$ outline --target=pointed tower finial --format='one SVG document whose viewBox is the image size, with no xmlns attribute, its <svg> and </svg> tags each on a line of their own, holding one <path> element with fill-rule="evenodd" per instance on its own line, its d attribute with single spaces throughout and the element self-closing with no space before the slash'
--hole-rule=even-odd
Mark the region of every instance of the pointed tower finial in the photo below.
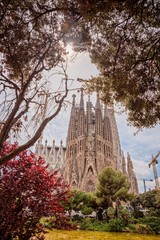
<svg viewBox="0 0 160 240">
<path fill-rule="evenodd" d="M 133 169 L 133 165 L 130 154 L 129 153 L 128 151 L 127 153 L 127 163 L 129 168 Z"/>
<path fill-rule="evenodd" d="M 107 117 L 108 115 L 108 111 L 106 103 L 104 106 L 104 117 Z"/>
<path fill-rule="evenodd" d="M 80 89 L 81 93 L 80 105 L 80 109 L 84 109 L 84 105 L 83 94 L 83 90 L 85 89 L 82 88 Z"/>
<path fill-rule="evenodd" d="M 48 161 L 52 162 L 52 165 L 55 160 L 55 141 L 53 138 L 51 149 L 49 153 L 49 156 L 50 160 Z"/>
<path fill-rule="evenodd" d="M 88 95 L 88 100 L 87 107 L 87 111 L 88 125 L 92 124 L 91 123 L 91 108 L 90 95 Z"/>
<path fill-rule="evenodd" d="M 76 95 L 74 94 L 73 93 L 72 98 L 73 96 L 72 105 L 75 106 L 75 101 Z"/>
<path fill-rule="evenodd" d="M 127 158 L 130 159 L 130 154 L 131 153 L 127 152 Z"/>
<path fill-rule="evenodd" d="M 101 109 L 100 101 L 99 92 L 97 92 L 97 98 L 95 108 L 97 109 Z"/>
</svg>

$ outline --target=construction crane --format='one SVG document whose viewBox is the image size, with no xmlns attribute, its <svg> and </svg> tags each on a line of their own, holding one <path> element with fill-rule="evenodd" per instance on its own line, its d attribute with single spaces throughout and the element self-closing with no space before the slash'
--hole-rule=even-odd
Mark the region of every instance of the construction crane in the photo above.
<svg viewBox="0 0 160 240">
<path fill-rule="evenodd" d="M 160 154 L 160 150 L 156 155 L 156 156 L 153 157 L 153 155 L 152 155 L 152 159 L 150 163 L 148 164 L 150 168 L 152 164 L 153 170 L 155 181 L 155 188 L 158 189 L 159 187 L 159 183 L 157 171 L 156 164 L 158 164 L 158 162 L 157 158 L 158 158 Z"/>
<path fill-rule="evenodd" d="M 144 187 L 144 192 L 146 192 L 146 181 L 153 181 L 153 179 L 139 179 L 143 181 Z"/>
</svg>

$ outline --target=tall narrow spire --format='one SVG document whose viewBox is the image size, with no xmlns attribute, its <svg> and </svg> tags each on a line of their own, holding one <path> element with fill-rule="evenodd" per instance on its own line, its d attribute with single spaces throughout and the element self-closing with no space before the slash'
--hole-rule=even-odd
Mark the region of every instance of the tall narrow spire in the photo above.
<svg viewBox="0 0 160 240">
<path fill-rule="evenodd" d="M 71 113 L 70 118 L 68 131 L 67 138 L 69 141 L 74 139 L 75 137 L 76 130 L 75 129 L 75 118 L 76 112 L 75 99 L 76 95 L 74 94 L 71 96 L 73 97 L 72 104 Z"/>
<path fill-rule="evenodd" d="M 53 156 L 53 159 L 55 159 L 55 140 L 53 140 L 50 152 L 50 156 Z"/>
<path fill-rule="evenodd" d="M 84 109 L 84 105 L 83 92 L 83 88 L 81 88 L 81 93 L 80 106 L 79 104 L 80 109 Z"/>
<path fill-rule="evenodd" d="M 72 96 L 73 100 L 72 101 L 72 106 L 75 106 L 75 101 L 76 95 L 74 93 Z"/>
<path fill-rule="evenodd" d="M 80 96 L 79 105 L 75 104 L 75 95 L 73 95 L 72 112 L 71 112 L 67 138 L 66 145 L 66 154 L 64 171 L 63 175 L 68 184 L 73 188 L 77 188 L 83 191 L 90 191 L 95 189 L 98 182 L 98 174 L 102 171 L 104 167 L 108 166 L 118 170 L 126 174 L 130 183 L 132 179 L 132 190 L 136 189 L 136 180 L 135 175 L 132 168 L 129 168 L 131 173 L 130 176 L 133 178 L 129 178 L 127 167 L 127 162 L 125 162 L 125 159 L 121 149 L 118 131 L 115 118 L 113 106 L 108 105 L 102 105 L 100 98 L 100 91 L 97 96 L 96 104 L 92 105 L 90 98 L 92 96 L 88 96 L 88 100 L 86 105 L 87 110 L 84 105 L 83 89 L 79 92 Z"/>
<path fill-rule="evenodd" d="M 97 109 L 101 109 L 100 101 L 99 92 L 97 92 L 97 98 L 95 108 Z"/>
<path fill-rule="evenodd" d="M 75 101 L 76 95 L 74 94 L 73 93 L 72 98 L 73 98 L 72 103 L 71 116 L 74 115 L 75 111 Z"/>
<path fill-rule="evenodd" d="M 88 131 L 90 129 L 91 125 L 91 108 L 90 95 L 88 97 L 87 110 L 87 117 Z"/>
<path fill-rule="evenodd" d="M 122 150 L 122 170 L 123 174 L 127 175 L 126 167 L 126 163 L 124 153 Z"/>
<path fill-rule="evenodd" d="M 90 100 L 90 96 L 88 96 L 87 111 L 87 124 L 88 138 L 89 142 L 93 141 L 92 140 L 92 127 L 91 124 L 92 126 L 91 120 L 91 116 L 92 106 Z"/>
<path fill-rule="evenodd" d="M 104 117 L 105 119 L 108 115 L 108 112 L 107 105 L 104 105 Z"/>
</svg>

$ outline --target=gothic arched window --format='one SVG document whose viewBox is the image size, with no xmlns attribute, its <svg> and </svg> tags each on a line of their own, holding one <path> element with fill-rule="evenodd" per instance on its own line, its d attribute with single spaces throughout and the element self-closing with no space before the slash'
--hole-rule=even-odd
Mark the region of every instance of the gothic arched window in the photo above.
<svg viewBox="0 0 160 240">
<path fill-rule="evenodd" d="M 88 173 L 92 173 L 93 175 L 93 168 L 90 166 L 88 169 Z"/>
</svg>

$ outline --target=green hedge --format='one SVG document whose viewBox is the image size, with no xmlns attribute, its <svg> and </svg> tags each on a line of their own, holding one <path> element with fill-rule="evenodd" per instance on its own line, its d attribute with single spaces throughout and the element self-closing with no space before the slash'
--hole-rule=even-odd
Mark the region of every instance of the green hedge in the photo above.
<svg viewBox="0 0 160 240">
<path fill-rule="evenodd" d="M 160 217 L 156 217 L 152 216 L 153 217 L 145 217 L 142 219 L 142 223 L 143 223 L 150 227 L 150 228 L 152 232 L 157 234 L 160 233 Z"/>
</svg>

